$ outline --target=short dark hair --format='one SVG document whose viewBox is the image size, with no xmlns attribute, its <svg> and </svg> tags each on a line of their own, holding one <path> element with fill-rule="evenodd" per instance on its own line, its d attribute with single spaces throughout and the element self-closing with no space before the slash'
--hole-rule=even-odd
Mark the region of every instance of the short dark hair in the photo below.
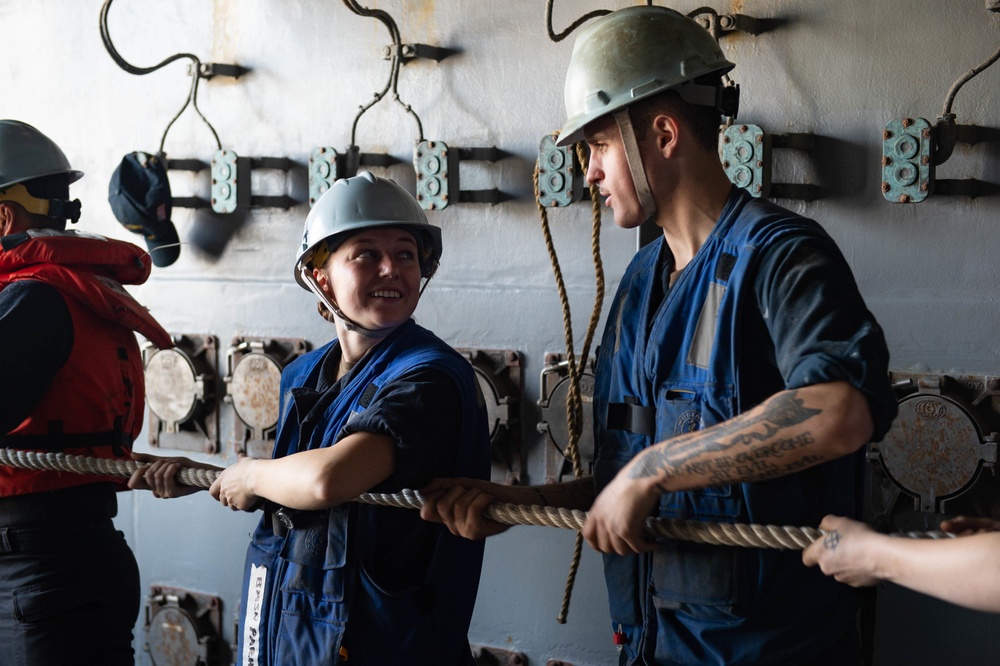
<svg viewBox="0 0 1000 666">
<path fill-rule="evenodd" d="M 691 131 L 697 143 L 707 150 L 715 150 L 718 145 L 718 136 L 721 123 L 721 114 L 717 109 L 707 106 L 690 104 L 684 101 L 674 90 L 666 90 L 632 104 L 629 108 L 630 114 L 637 140 L 644 138 L 655 117 L 660 114 L 667 114 L 677 119 Z"/>
</svg>

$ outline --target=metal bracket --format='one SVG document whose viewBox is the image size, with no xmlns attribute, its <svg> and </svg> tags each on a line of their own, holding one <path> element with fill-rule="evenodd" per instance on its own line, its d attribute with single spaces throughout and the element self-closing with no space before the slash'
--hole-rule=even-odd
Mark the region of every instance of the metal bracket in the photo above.
<svg viewBox="0 0 1000 666">
<path fill-rule="evenodd" d="M 198 72 L 199 77 L 207 80 L 219 76 L 237 78 L 250 71 L 248 68 L 234 64 L 212 63 L 199 63 Z M 188 64 L 187 74 L 192 75 L 192 64 Z"/>
<path fill-rule="evenodd" d="M 769 197 L 812 201 L 820 197 L 820 188 L 811 184 L 771 183 L 772 160 L 772 148 L 794 149 L 809 152 L 815 148 L 816 136 L 810 133 L 766 134 L 760 126 L 748 124 L 739 124 L 727 127 L 723 134 L 722 165 L 731 182 L 756 197 Z"/>
<path fill-rule="evenodd" d="M 935 167 L 949 160 L 958 142 L 968 145 L 987 142 L 1000 142 L 1000 129 L 956 124 L 953 113 L 938 118 L 933 125 L 924 118 L 910 117 L 898 118 L 888 122 L 883 133 L 882 190 L 884 198 L 891 203 L 919 203 L 932 194 L 970 197 L 1000 195 L 1000 184 L 973 179 L 937 179 Z"/>
<path fill-rule="evenodd" d="M 409 44 L 390 45 L 383 47 L 383 59 L 390 60 L 395 56 L 399 58 L 405 63 L 411 60 L 420 58 L 433 60 L 439 62 L 449 56 L 459 52 L 454 49 L 415 43 Z"/>
<path fill-rule="evenodd" d="M 144 647 L 154 666 L 173 664 L 190 664 L 200 666 L 220 666 L 232 655 L 226 654 L 221 632 L 221 598 L 176 588 L 153 585 L 145 605 L 145 626 L 146 640 Z"/>
<path fill-rule="evenodd" d="M 397 158 L 387 154 L 373 153 L 361 153 L 357 146 L 350 146 L 342 154 L 332 147 L 316 147 L 311 150 L 309 160 L 309 203 L 311 207 L 326 190 L 330 188 L 337 179 L 356 176 L 360 166 L 388 167 L 399 162 Z"/>
<path fill-rule="evenodd" d="M 482 161 L 495 162 L 510 155 L 497 147 L 463 148 L 450 149 L 446 143 L 439 141 L 419 141 L 414 148 L 414 167 L 417 179 L 416 198 L 424 210 L 441 210 L 456 200 L 460 203 L 480 203 L 495 204 L 513 198 L 495 188 L 483 190 L 468 190 L 464 191 L 460 190 L 459 166 L 461 161 Z"/>
<path fill-rule="evenodd" d="M 556 145 L 556 134 L 549 134 L 542 137 L 539 145 L 538 168 L 538 202 L 545 207 L 564 207 L 581 200 L 583 195 L 583 174 L 577 158 L 574 146 L 565 146 L 561 147 Z"/>
<path fill-rule="evenodd" d="M 196 158 L 191 158 L 173 159 L 169 158 L 164 161 L 167 171 L 186 171 L 194 173 L 210 168 L 211 164 Z M 194 196 L 188 197 L 180 197 L 172 196 L 171 203 L 173 208 L 190 208 L 194 209 L 209 208 L 211 205 L 209 201 L 203 198 Z"/>
<path fill-rule="evenodd" d="M 211 206 L 214 212 L 221 214 L 230 214 L 249 208 L 290 208 L 298 203 L 289 195 L 251 195 L 251 174 L 252 170 L 269 169 L 287 172 L 293 168 L 294 162 L 288 158 L 278 157 L 240 157 L 232 150 L 219 150 L 213 156 L 211 166 Z"/>
<path fill-rule="evenodd" d="M 151 344 L 143 347 L 143 355 L 149 423 L 148 436 L 151 447 L 169 448 L 210 453 L 218 453 L 217 364 L 217 338 L 211 335 L 182 334 L 172 336 L 175 345 L 173 349 L 158 350 Z"/>
<path fill-rule="evenodd" d="M 514 350 L 502 350 L 467 348 L 456 348 L 471 363 L 486 403 L 493 463 L 502 466 L 504 475 L 503 482 L 509 485 L 516 485 L 521 482 L 524 464 L 520 425 L 520 400 L 523 389 L 521 354 Z"/>
<path fill-rule="evenodd" d="M 774 29 L 786 21 L 782 19 L 760 19 L 739 13 L 725 14 L 718 14 L 713 10 L 687 14 L 718 40 L 720 36 L 734 32 L 742 32 L 752 35 L 758 35 Z"/>
<path fill-rule="evenodd" d="M 235 427 L 234 450 L 252 457 L 270 457 L 279 416 L 280 386 L 281 372 L 287 364 L 310 349 L 309 343 L 302 339 L 243 337 L 238 336 L 233 338 L 231 345 L 227 352 L 227 374 L 224 380 L 229 387 L 224 401 L 234 406 Z"/>
<path fill-rule="evenodd" d="M 545 353 L 544 366 L 540 374 L 540 385 L 541 395 L 537 403 L 542 411 L 541 420 L 535 426 L 539 433 L 547 435 L 548 444 L 545 455 L 545 483 L 555 483 L 561 481 L 564 476 L 572 473 L 572 464 L 564 452 L 569 442 L 569 426 L 566 408 L 570 381 L 565 354 Z M 594 453 L 592 401 L 594 388 L 593 357 L 587 361 L 580 382 L 581 401 L 585 403 L 583 411 L 584 415 L 580 438 L 577 444 L 584 470 L 588 471 L 593 461 Z"/>
</svg>

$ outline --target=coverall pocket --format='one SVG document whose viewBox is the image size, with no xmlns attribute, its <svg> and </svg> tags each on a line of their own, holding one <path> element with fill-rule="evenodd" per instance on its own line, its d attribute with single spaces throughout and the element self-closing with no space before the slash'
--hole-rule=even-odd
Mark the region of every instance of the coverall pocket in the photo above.
<svg viewBox="0 0 1000 666">
<path fill-rule="evenodd" d="M 716 621 L 734 621 L 742 618 L 745 613 L 739 591 L 740 554 L 737 548 L 695 543 L 677 540 L 664 542 L 653 554 L 654 605 L 659 609 L 680 612 L 700 619 Z"/>
</svg>

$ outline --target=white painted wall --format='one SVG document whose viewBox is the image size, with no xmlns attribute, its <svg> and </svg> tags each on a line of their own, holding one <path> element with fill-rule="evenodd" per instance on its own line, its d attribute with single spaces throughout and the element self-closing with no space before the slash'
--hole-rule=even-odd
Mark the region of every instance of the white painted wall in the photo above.
<svg viewBox="0 0 1000 666">
<path fill-rule="evenodd" d="M 879 191 L 882 126 L 904 114 L 936 118 L 951 82 L 995 50 L 1000 18 L 985 11 L 983 0 L 876 0 L 862 3 L 819 0 L 713 2 L 716 9 L 788 21 L 769 34 L 727 36 L 723 46 L 743 91 L 741 120 L 762 125 L 768 132 L 812 132 L 823 138 L 809 160 L 790 151 L 776 152 L 775 181 L 818 183 L 827 195 L 815 203 L 781 202 L 820 221 L 841 244 L 866 298 L 886 330 L 895 367 L 999 373 L 1000 347 L 994 340 L 1000 204 L 997 199 L 933 198 L 919 205 L 889 205 Z M 371 0 L 396 18 L 404 40 L 455 48 L 462 52 L 439 63 L 418 60 L 403 67 L 398 92 L 422 119 L 425 137 L 458 146 L 498 146 L 513 155 L 495 165 L 469 164 L 461 171 L 466 189 L 497 187 L 518 199 L 498 206 L 458 205 L 430 216 L 444 231 L 444 262 L 416 313 L 419 320 L 456 346 L 518 349 L 525 357 L 522 415 L 531 482 L 543 479 L 543 443 L 535 428 L 543 355 L 564 350 L 561 314 L 531 192 L 531 176 L 539 139 L 562 122 L 562 77 L 573 39 L 554 44 L 545 35 L 544 4 L 538 0 L 492 2 Z M 267 194 L 306 196 L 304 165 L 313 146 L 347 147 L 356 109 L 384 86 L 389 68 L 380 51 L 390 40 L 383 26 L 333 1 L 117 0 L 110 12 L 110 30 L 123 57 L 144 67 L 182 50 L 214 62 L 235 62 L 253 70 L 238 81 L 216 79 L 201 84 L 200 105 L 226 147 L 244 156 L 288 156 L 303 166 L 286 179 L 266 179 Z M 0 116 L 28 121 L 56 140 L 86 177 L 72 191 L 85 203 L 81 229 L 137 240 L 115 222 L 106 201 L 108 179 L 124 153 L 157 150 L 163 130 L 187 95 L 186 61 L 138 78 L 119 69 L 105 51 L 97 31 L 101 0 L 0 1 Z M 291 281 L 292 262 L 307 205 L 287 210 L 256 210 L 220 260 L 213 263 L 186 246 L 177 264 L 160 270 L 136 294 L 171 332 L 212 332 L 224 349 L 235 334 L 305 338 L 319 346 L 333 330 L 314 313 L 313 299 Z M 555 624 L 572 548 L 571 533 L 527 526 L 490 540 L 471 640 L 522 651 L 537 665 L 554 658 L 580 666 L 614 663 L 599 556 L 586 550 L 567 625 Z M 224 599 L 225 641 L 232 640 L 244 548 L 255 517 L 232 514 L 203 495 L 169 502 L 140 494 L 122 496 L 120 521 L 139 557 L 145 589 L 160 583 L 218 595 Z M 557 249 L 571 294 L 578 346 L 582 340 L 593 297 L 589 208 L 581 204 L 551 213 Z M 361 118 L 356 139 L 364 152 L 389 152 L 405 164 L 378 171 L 412 187 L 411 152 L 416 126 L 400 107 L 386 99 Z M 999 65 L 965 85 L 954 106 L 960 123 L 1000 127 L 996 106 Z M 938 176 L 1000 182 L 1000 151 L 994 146 L 960 147 Z M 209 159 L 216 146 L 211 135 L 190 109 L 173 126 L 165 147 L 171 157 Z M 602 240 L 609 295 L 637 243 L 634 233 L 614 229 L 608 215 Z M 585 11 L 635 3 L 556 2 L 554 24 L 560 30 Z M 208 195 L 207 171 L 193 177 L 173 173 L 174 196 Z M 199 457 L 222 465 L 232 460 L 232 412 L 222 407 L 223 455 Z M 880 635 L 889 644 L 912 631 L 914 621 L 886 618 Z M 911 639 L 941 645 L 933 633 L 948 622 L 948 608 L 935 610 L 935 623 Z M 894 648 L 879 651 L 879 663 L 918 663 Z M 996 633 L 996 620 L 978 616 L 947 629 L 951 637 L 978 621 Z M 183 239 L 194 224 L 190 211 L 178 210 L 173 218 Z M 668 2 L 684 13 L 703 5 L 703 0 Z M 951 641 L 952 649 L 977 650 L 973 638 Z"/>
</svg>

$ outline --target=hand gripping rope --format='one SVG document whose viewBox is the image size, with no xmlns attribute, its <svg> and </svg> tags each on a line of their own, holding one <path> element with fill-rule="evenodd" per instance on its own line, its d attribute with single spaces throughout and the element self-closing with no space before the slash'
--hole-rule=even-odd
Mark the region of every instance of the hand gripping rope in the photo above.
<svg viewBox="0 0 1000 666">
<path fill-rule="evenodd" d="M 646 529 L 655 536 L 717 545 L 802 550 L 825 533 L 815 528 L 751 524 L 738 524 L 647 518 Z M 128 477 L 144 464 L 135 461 L 106 459 L 60 453 L 44 453 L 0 448 L 0 464 L 18 468 L 70 472 L 84 474 Z M 536 525 L 581 530 L 587 517 L 586 512 L 546 506 L 493 503 L 483 513 L 490 519 L 509 525 Z M 422 508 L 424 499 L 417 491 L 405 489 L 399 493 L 391 494 L 364 493 L 353 500 L 367 504 L 416 509 Z M 182 467 L 176 478 L 181 484 L 208 489 L 219 475 L 219 471 Z M 915 538 L 954 538 L 953 534 L 937 531 L 911 532 L 900 535 Z"/>
</svg>

